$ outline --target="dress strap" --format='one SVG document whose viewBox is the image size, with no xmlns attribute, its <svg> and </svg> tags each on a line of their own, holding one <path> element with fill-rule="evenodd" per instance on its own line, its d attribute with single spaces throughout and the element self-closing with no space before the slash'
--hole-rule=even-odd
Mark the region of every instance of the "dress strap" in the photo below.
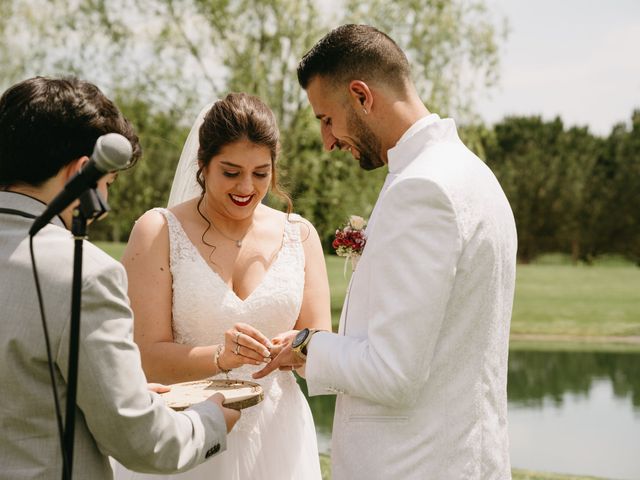
<svg viewBox="0 0 640 480">
<path fill-rule="evenodd" d="M 170 261 L 171 267 L 178 261 L 183 258 L 193 259 L 194 255 L 197 254 L 190 240 L 184 231 L 180 222 L 174 214 L 166 208 L 157 207 L 152 209 L 165 217 L 169 231 Z"/>
<path fill-rule="evenodd" d="M 298 214 L 293 213 L 291 214 L 287 214 L 287 217 L 285 221 L 284 234 L 284 243 L 300 243 L 301 241 L 300 227 L 302 223 L 302 217 Z"/>
<path fill-rule="evenodd" d="M 181 232 L 181 226 L 178 220 L 172 212 L 165 208 L 157 207 L 152 209 L 152 210 L 161 214 L 165 217 L 169 230 L 170 238 L 176 238 Z"/>
</svg>

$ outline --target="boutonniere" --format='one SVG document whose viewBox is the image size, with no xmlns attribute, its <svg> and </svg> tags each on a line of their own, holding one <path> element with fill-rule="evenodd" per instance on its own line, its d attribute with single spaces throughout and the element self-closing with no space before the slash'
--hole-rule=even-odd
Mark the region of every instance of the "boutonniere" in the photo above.
<svg viewBox="0 0 640 480">
<path fill-rule="evenodd" d="M 366 244 L 366 237 L 365 230 L 367 222 L 362 216 L 352 215 L 344 226 L 336 230 L 335 237 L 332 243 L 333 248 L 336 250 L 336 254 L 341 257 L 345 257 L 345 269 L 344 274 L 346 275 L 347 264 L 350 260 L 352 266 L 352 270 L 355 270 L 358 261 L 363 251 Z"/>
</svg>

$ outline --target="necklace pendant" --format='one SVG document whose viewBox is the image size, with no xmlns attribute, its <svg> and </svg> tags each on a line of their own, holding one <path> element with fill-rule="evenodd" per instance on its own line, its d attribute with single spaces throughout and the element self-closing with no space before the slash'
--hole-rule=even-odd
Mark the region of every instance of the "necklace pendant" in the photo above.
<svg viewBox="0 0 640 480">
<path fill-rule="evenodd" d="M 243 247 L 242 246 L 242 240 L 236 240 L 236 246 L 239 248 Z"/>
</svg>

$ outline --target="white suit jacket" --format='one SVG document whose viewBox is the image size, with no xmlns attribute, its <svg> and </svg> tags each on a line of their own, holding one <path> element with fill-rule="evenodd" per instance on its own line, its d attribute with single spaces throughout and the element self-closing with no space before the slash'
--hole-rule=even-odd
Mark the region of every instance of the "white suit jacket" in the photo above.
<svg viewBox="0 0 640 480">
<path fill-rule="evenodd" d="M 473 479 L 482 480 L 511 478 L 508 447 L 506 386 L 509 329 L 514 289 L 517 240 L 513 215 L 502 189 L 490 169 L 459 140 L 453 120 L 430 115 L 418 121 L 388 153 L 390 176 L 377 202 L 367 233 L 367 244 L 354 272 L 341 316 L 339 334 L 317 333 L 309 343 L 306 374 L 310 395 L 338 393 L 331 450 L 334 479 Z"/>
<path fill-rule="evenodd" d="M 73 478 L 97 480 L 113 478 L 107 455 L 112 456 L 131 469 L 152 472 L 169 472 L 193 467 L 226 447 L 226 426 L 220 409 L 210 402 L 203 402 L 191 410 L 179 413 L 168 409 L 159 395 L 148 392 L 137 346 L 132 341 L 132 313 L 128 305 L 126 274 L 121 265 L 96 247 L 84 242 L 81 324 Z M 27 231 L 34 220 L 0 212 L 0 479 L 61 479 L 61 458 L 42 326 L 32 272 Z M 66 405 L 71 292 L 73 259 L 73 239 L 57 217 L 34 237 L 34 249 L 43 295 L 56 379 L 63 415 Z M 46 205 L 28 196 L 0 191 L 0 207 L 39 216 Z"/>
</svg>

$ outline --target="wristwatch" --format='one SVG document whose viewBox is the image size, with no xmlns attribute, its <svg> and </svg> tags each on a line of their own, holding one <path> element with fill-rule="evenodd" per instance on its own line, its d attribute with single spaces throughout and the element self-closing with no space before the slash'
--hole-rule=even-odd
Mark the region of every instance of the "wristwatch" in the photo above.
<svg viewBox="0 0 640 480">
<path fill-rule="evenodd" d="M 304 328 L 298 332 L 292 343 L 292 349 L 302 360 L 306 360 L 307 354 L 307 347 L 313 335 L 320 330 L 314 329 Z"/>
</svg>

